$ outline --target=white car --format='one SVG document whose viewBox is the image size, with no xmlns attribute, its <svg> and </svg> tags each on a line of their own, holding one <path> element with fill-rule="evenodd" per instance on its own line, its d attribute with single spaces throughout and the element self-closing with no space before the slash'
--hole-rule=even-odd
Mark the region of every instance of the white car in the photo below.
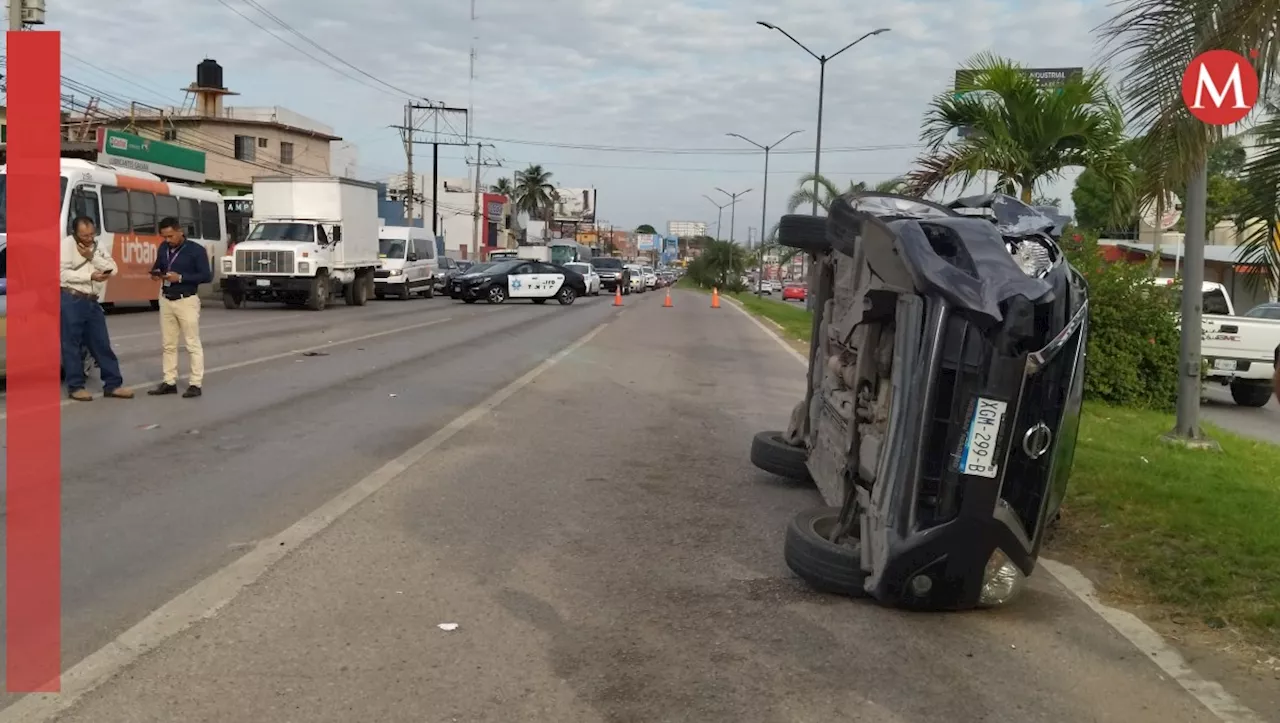
<svg viewBox="0 0 1280 723">
<path fill-rule="evenodd" d="M 780 280 L 773 280 L 767 283 L 769 287 L 772 292 L 782 293 L 783 286 Z"/>
<path fill-rule="evenodd" d="M 577 272 L 583 276 L 587 290 L 586 294 L 590 296 L 596 296 L 600 294 L 601 290 L 601 278 L 590 263 L 584 262 L 570 262 L 563 265 L 567 268 Z"/>
<path fill-rule="evenodd" d="M 657 279 L 656 275 L 651 267 L 644 266 L 642 269 L 643 281 L 646 290 L 651 289 L 655 289 L 657 284 Z"/>
<path fill-rule="evenodd" d="M 638 265 L 628 265 L 627 267 L 629 274 L 631 289 L 632 293 L 644 293 L 646 290 L 645 277 L 644 272 L 642 267 Z"/>
</svg>

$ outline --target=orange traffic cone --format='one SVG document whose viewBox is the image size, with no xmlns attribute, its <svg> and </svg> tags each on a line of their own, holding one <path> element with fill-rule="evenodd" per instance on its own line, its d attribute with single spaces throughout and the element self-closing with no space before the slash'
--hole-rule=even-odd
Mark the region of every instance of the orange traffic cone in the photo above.
<svg viewBox="0 0 1280 723">
<path fill-rule="evenodd" d="M 665 308 L 672 308 L 673 306 L 670 291 L 671 290 L 667 289 L 666 294 L 665 300 L 663 306 Z"/>
<path fill-rule="evenodd" d="M 718 288 L 713 287 L 713 292 L 712 299 L 711 308 L 716 309 L 720 308 L 720 298 L 718 292 Z"/>
<path fill-rule="evenodd" d="M 616 288 L 615 293 L 615 297 L 614 301 L 613 306 L 617 307 L 623 305 L 621 287 L 620 283 Z"/>
</svg>

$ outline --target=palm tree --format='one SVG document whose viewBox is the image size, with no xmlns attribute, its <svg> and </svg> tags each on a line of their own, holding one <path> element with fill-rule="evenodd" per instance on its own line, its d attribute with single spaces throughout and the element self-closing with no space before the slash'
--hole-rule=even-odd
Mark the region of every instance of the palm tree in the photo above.
<svg viewBox="0 0 1280 723">
<path fill-rule="evenodd" d="M 516 210 L 528 214 L 531 219 L 541 217 L 549 223 L 557 196 L 556 188 L 551 182 L 552 173 L 538 164 L 532 164 L 525 169 L 516 173 L 513 189 Z"/>
<path fill-rule="evenodd" d="M 493 185 L 491 189 L 493 193 L 504 196 L 511 200 L 515 195 L 515 188 L 510 178 L 502 177 L 497 180 Z"/>
<path fill-rule="evenodd" d="M 794 213 L 802 207 L 813 205 L 815 180 L 818 188 L 818 206 L 823 210 L 829 209 L 831 202 L 842 193 L 872 190 L 888 193 L 900 193 L 905 186 L 905 177 L 897 177 L 886 180 L 869 187 L 866 182 L 850 182 L 846 188 L 842 189 L 832 179 L 820 174 L 807 173 L 798 180 L 796 189 L 788 199 L 787 205 L 788 213 Z"/>
<path fill-rule="evenodd" d="M 1123 116 L 1102 75 L 1094 71 L 1068 81 L 1056 92 L 1047 92 L 1017 64 L 986 52 L 973 57 L 965 66 L 973 73 L 956 87 L 956 91 L 935 96 L 925 117 L 921 137 L 929 149 L 918 161 L 920 168 L 908 174 L 907 191 L 919 196 L 957 181 L 966 186 L 984 171 L 996 172 L 998 190 L 1017 193 L 1024 202 L 1030 203 L 1037 183 L 1057 178 L 1067 167 L 1089 167 L 1118 185 L 1127 180 L 1123 158 L 1117 151 L 1123 139 Z M 948 140 L 954 132 L 969 129 L 959 140 Z"/>
</svg>

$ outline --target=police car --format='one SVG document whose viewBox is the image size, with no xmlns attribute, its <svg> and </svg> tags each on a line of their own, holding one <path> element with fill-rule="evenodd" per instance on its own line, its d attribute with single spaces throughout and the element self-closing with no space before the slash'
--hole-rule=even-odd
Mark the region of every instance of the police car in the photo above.
<svg viewBox="0 0 1280 723">
<path fill-rule="evenodd" d="M 450 297 L 468 303 L 484 300 L 492 304 L 500 304 L 510 299 L 528 299 L 537 305 L 554 298 L 562 305 L 570 305 L 580 296 L 586 295 L 586 284 L 582 275 L 562 266 L 543 262 L 520 259 L 505 259 L 499 261 L 477 265 L 451 280 L 449 290 Z"/>
</svg>

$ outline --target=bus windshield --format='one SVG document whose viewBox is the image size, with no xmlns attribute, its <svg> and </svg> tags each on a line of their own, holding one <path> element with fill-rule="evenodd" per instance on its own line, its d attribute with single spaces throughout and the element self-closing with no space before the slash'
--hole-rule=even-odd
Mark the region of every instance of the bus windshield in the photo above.
<svg viewBox="0 0 1280 723">
<path fill-rule="evenodd" d="M 583 260 L 575 246 L 565 245 L 555 245 L 550 247 L 550 262 L 559 265 Z"/>
<path fill-rule="evenodd" d="M 7 174 L 0 174 L 0 233 L 7 233 Z M 60 177 L 59 212 L 61 214 L 62 201 L 65 200 L 69 180 L 65 177 Z"/>
</svg>

